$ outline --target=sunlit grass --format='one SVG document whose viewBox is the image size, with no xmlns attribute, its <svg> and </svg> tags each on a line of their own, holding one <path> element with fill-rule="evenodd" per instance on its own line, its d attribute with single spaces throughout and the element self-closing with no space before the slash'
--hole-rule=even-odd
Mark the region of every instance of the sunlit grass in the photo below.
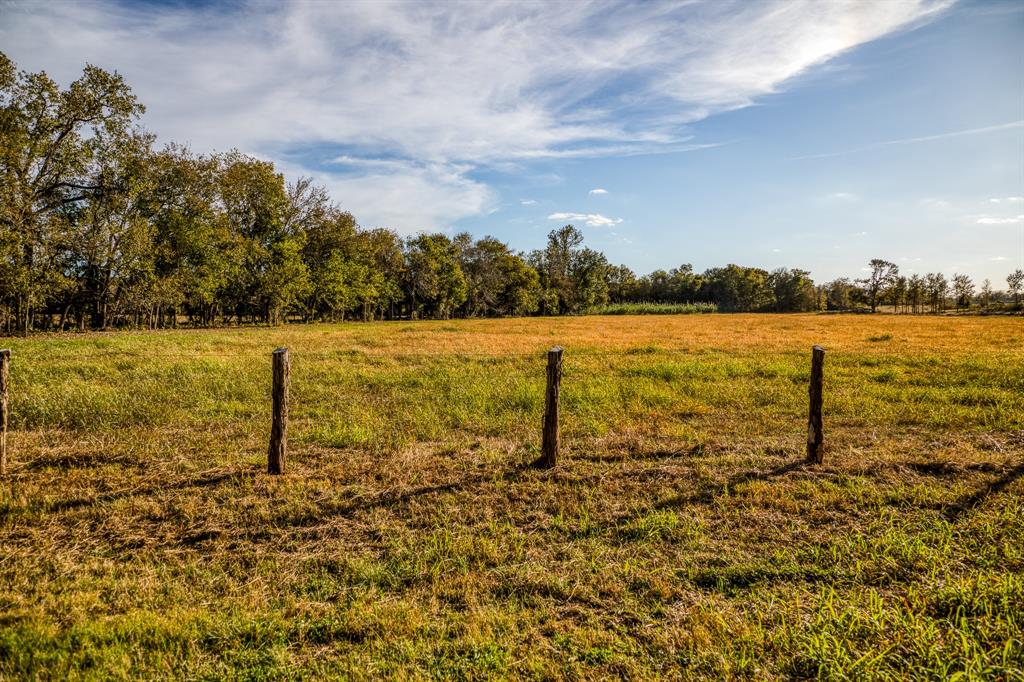
<svg viewBox="0 0 1024 682">
<path fill-rule="evenodd" d="M 423 322 L 42 337 L 1 341 L 12 348 L 10 470 L 0 492 L 0 677 L 462 677 L 943 677 L 1013 678 L 1022 674 L 1024 583 L 1024 328 L 1015 318 L 910 318 L 851 316 L 694 315 Z M 283 344 L 292 356 L 291 452 L 283 478 L 264 475 L 269 416 L 270 352 Z M 552 473 L 522 467 L 538 455 L 546 349 L 565 346 L 562 464 Z M 826 346 L 826 460 L 821 467 L 801 466 L 811 344 Z"/>
</svg>

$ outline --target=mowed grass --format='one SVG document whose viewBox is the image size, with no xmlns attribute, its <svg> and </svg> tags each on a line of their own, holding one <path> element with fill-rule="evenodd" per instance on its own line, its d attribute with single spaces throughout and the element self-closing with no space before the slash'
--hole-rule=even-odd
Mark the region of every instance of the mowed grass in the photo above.
<svg viewBox="0 0 1024 682">
<path fill-rule="evenodd" d="M 945 678 L 1024 679 L 1024 323 L 1020 319 L 787 315 L 693 315 L 454 321 L 39 337 L 1 341 L 12 348 L 10 472 L 0 484 L 0 679 L 487 678 Z M 273 478 L 264 473 L 270 410 L 270 352 L 283 344 L 293 356 L 288 474 Z M 553 472 L 530 469 L 539 447 L 546 349 L 564 345 L 562 460 Z M 803 465 L 810 355 L 813 343 L 826 346 L 825 418 L 827 450 L 823 466 Z"/>
</svg>

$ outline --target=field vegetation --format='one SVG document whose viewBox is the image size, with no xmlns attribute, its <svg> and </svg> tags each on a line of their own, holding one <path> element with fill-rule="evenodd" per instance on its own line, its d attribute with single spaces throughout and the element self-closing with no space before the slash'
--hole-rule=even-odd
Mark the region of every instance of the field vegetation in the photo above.
<svg viewBox="0 0 1024 682">
<path fill-rule="evenodd" d="M 587 312 L 592 315 L 640 315 L 663 314 L 684 314 L 707 313 L 715 312 L 717 308 L 714 304 L 706 303 L 670 303 L 648 302 L 637 302 L 635 303 L 611 303 L 593 307 Z"/>
<path fill-rule="evenodd" d="M 0 485 L 0 679 L 275 678 L 696 678 L 1024 678 L 1024 325 L 1014 318 L 739 314 L 537 318 L 312 325 L 226 330 L 46 335 L 0 343 L 12 347 L 10 470 Z M 284 476 L 266 475 L 271 350 L 287 345 L 292 357 L 290 452 Z M 564 345 L 563 457 L 554 471 L 531 469 L 539 449 L 545 350 Z M 810 349 L 824 344 L 826 453 L 823 465 L 803 465 Z"/>
</svg>

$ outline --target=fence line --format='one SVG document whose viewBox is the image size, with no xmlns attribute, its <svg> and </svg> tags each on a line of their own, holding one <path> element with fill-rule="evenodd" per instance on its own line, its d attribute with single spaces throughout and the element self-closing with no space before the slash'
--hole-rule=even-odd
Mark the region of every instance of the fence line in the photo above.
<svg viewBox="0 0 1024 682">
<path fill-rule="evenodd" d="M 281 347 L 272 353 L 272 420 L 268 451 L 268 473 L 275 475 L 284 474 L 287 455 L 287 425 L 289 412 L 290 358 L 289 349 Z M 547 378 L 540 458 L 535 463 L 538 467 L 551 468 L 557 466 L 560 447 L 559 421 L 560 415 L 560 388 L 563 371 L 563 348 L 557 345 L 547 352 Z M 807 460 L 811 463 L 819 464 L 823 461 L 824 445 L 822 406 L 825 349 L 816 345 L 812 348 L 812 367 L 809 388 L 809 407 L 807 449 Z M 7 436 L 9 417 L 9 378 L 10 350 L 0 350 L 0 476 L 5 473 L 7 465 Z M 238 354 L 218 354 L 214 357 L 230 357 L 239 358 Z M 193 359 L 204 356 L 193 354 L 185 357 Z M 524 353 L 522 358 L 536 356 Z M 83 355 L 76 353 L 75 358 L 80 359 Z M 493 355 L 482 355 L 479 357 L 496 357 Z M 177 354 L 167 357 L 183 357 Z M 330 354 L 338 357 L 337 351 Z"/>
</svg>

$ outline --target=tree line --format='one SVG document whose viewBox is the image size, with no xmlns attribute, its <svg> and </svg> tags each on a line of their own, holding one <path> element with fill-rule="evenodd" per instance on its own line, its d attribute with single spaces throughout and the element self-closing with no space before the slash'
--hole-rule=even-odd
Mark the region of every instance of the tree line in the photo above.
<svg viewBox="0 0 1024 682">
<path fill-rule="evenodd" d="M 240 153 L 198 154 L 173 142 L 157 149 L 154 136 L 138 125 L 144 108 L 120 75 L 88 65 L 79 79 L 63 90 L 44 73 L 24 72 L 0 52 L 0 328 L 8 333 L 38 329 L 91 329 L 282 322 L 286 319 L 319 320 L 423 318 L 577 314 L 610 302 L 710 302 L 723 311 L 803 311 L 877 306 L 887 301 L 905 311 L 942 310 L 952 295 L 955 305 L 970 304 L 974 286 L 961 275 L 901 278 L 894 264 L 873 260 L 871 276 L 862 280 L 838 280 L 818 287 L 802 269 L 767 270 L 733 265 L 695 273 L 690 265 L 640 276 L 584 245 L 584 235 L 571 224 L 550 232 L 545 248 L 521 254 L 493 237 L 474 239 L 471 235 L 419 234 L 405 239 L 389 229 L 363 229 L 308 177 L 288 183 L 270 162 Z M 1019 270 L 1007 281 L 1017 303 L 1024 277 Z M 982 294 L 991 303 L 1000 296 L 989 287 Z"/>
</svg>

